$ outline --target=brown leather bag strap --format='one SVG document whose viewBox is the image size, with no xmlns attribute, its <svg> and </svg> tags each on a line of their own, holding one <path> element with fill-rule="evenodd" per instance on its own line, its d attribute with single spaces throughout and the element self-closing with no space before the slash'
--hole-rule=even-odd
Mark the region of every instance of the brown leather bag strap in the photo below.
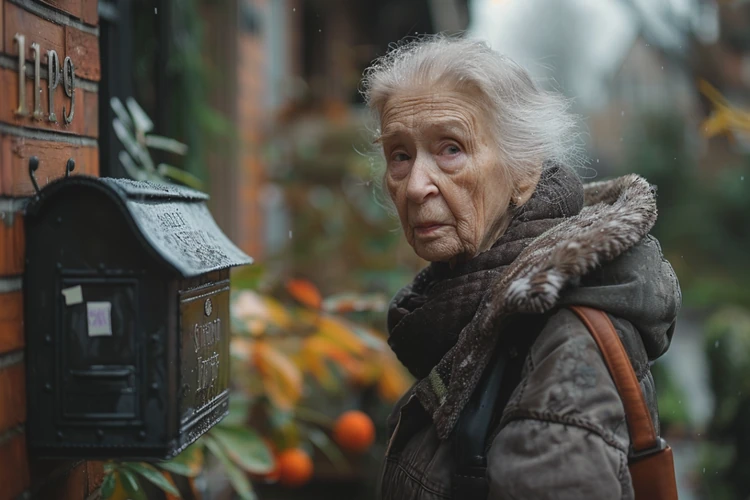
<svg viewBox="0 0 750 500">
<path fill-rule="evenodd" d="M 588 307 L 578 306 L 570 306 L 571 310 L 581 319 L 595 340 L 601 352 L 624 405 L 626 420 L 630 435 L 632 448 L 635 455 L 658 447 L 659 443 L 651 417 L 638 381 L 627 354 L 611 321 L 605 312 Z"/>
</svg>

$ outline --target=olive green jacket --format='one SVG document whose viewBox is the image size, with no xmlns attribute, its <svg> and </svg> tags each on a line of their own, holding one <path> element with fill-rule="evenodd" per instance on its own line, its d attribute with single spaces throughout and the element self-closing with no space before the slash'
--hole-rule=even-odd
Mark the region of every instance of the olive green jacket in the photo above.
<svg viewBox="0 0 750 500">
<path fill-rule="evenodd" d="M 617 258 L 582 277 L 561 293 L 555 310 L 529 351 L 523 364 L 521 378 L 491 435 L 487 473 L 490 499 L 632 499 L 633 492 L 627 461 L 630 442 L 621 401 L 595 342 L 586 328 L 565 305 L 585 305 L 603 310 L 609 314 L 629 355 L 658 431 L 658 416 L 654 384 L 648 362 L 663 354 L 669 346 L 681 300 L 680 289 L 672 267 L 663 257 L 657 240 L 648 236 Z M 383 464 L 380 495 L 382 499 L 426 500 L 451 498 L 451 480 L 455 467 L 450 440 L 438 440 L 435 427 L 411 389 L 397 404 L 388 421 L 389 441 Z"/>
</svg>

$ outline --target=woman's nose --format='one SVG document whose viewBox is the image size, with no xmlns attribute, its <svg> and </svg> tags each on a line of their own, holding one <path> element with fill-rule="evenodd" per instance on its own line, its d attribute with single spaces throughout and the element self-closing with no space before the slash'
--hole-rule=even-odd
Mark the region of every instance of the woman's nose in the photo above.
<svg viewBox="0 0 750 500">
<path fill-rule="evenodd" d="M 412 166 L 408 180 L 406 194 L 409 201 L 419 204 L 423 203 L 428 197 L 439 192 L 439 191 L 432 178 L 429 162 L 417 158 Z"/>
</svg>

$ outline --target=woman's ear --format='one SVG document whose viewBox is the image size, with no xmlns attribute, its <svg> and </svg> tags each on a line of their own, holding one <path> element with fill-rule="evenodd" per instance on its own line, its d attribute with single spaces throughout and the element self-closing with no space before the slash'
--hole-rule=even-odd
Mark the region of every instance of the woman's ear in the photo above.
<svg viewBox="0 0 750 500">
<path fill-rule="evenodd" d="M 526 203 L 531 197 L 535 191 L 541 175 L 541 165 L 527 174 L 522 176 L 517 183 L 512 196 L 511 202 L 517 206 L 520 206 Z"/>
</svg>

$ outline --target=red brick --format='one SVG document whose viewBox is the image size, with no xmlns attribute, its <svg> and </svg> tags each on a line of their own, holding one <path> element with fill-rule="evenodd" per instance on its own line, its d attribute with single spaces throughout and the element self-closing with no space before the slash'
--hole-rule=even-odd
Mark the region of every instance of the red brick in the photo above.
<svg viewBox="0 0 750 500">
<path fill-rule="evenodd" d="M 15 33 L 23 34 L 25 38 L 25 58 L 33 64 L 33 53 L 30 45 L 35 42 L 39 44 L 44 56 L 48 50 L 56 50 L 62 64 L 66 56 L 70 56 L 75 67 L 76 77 L 98 81 L 100 77 L 99 44 L 97 36 L 68 26 L 64 27 L 45 20 L 13 4 L 6 3 L 4 8 L 3 49 L 4 53 L 14 56 L 18 56 L 18 47 L 14 39 Z M 46 63 L 46 57 L 42 57 L 42 65 Z"/>
<path fill-rule="evenodd" d="M 51 6 L 57 9 L 67 13 L 77 18 L 82 18 L 82 0 L 40 0 L 41 2 Z"/>
<path fill-rule="evenodd" d="M 24 255 L 25 247 L 23 215 L 19 212 L 14 214 L 6 214 L 5 218 L 0 222 L 0 276 L 7 276 L 22 275 L 24 268 Z M 0 311 L 0 318 L 2 314 Z"/>
<path fill-rule="evenodd" d="M 4 36 L 4 1 L 0 0 L 0 45 L 3 44 Z"/>
<path fill-rule="evenodd" d="M 0 353 L 5 353 L 23 348 L 25 344 L 23 328 L 23 304 L 22 291 L 0 293 Z"/>
<path fill-rule="evenodd" d="M 62 81 L 55 90 L 54 109 L 57 119 L 56 123 L 48 121 L 47 117 L 49 113 L 47 80 L 40 80 L 41 94 L 41 108 L 44 114 L 43 120 L 35 120 L 31 115 L 34 109 L 34 80 L 26 77 L 26 106 L 30 115 L 25 117 L 18 116 L 14 113 L 18 106 L 18 73 L 12 70 L 0 68 L 0 102 L 8 103 L 0 108 L 0 122 L 31 128 L 48 130 L 90 137 L 98 137 L 98 94 L 87 92 L 80 88 L 75 89 L 75 103 L 73 120 L 71 124 L 65 124 L 63 117 L 63 107 L 69 112 L 70 104 L 70 98 L 65 94 Z M 43 58 L 43 67 L 46 67 L 46 52 Z"/>
<path fill-rule="evenodd" d="M 0 445 L 0 486 L 0 499 L 4 500 L 9 499 L 13 499 L 25 491 L 30 486 L 25 437 L 23 433 L 12 438 L 8 441 Z"/>
<path fill-rule="evenodd" d="M 5 431 L 22 423 L 26 420 L 25 372 L 23 362 L 0 370 L 0 433 Z"/>
<path fill-rule="evenodd" d="M 97 81 L 100 79 L 100 65 L 99 42 L 98 37 L 92 34 L 83 32 L 69 26 L 65 26 L 66 50 L 66 55 L 71 58 L 75 66 L 75 72 L 76 76 Z"/>
<path fill-rule="evenodd" d="M 96 491 L 101 485 L 104 477 L 103 462 L 93 461 L 89 461 L 86 463 L 87 471 L 87 480 L 88 484 L 87 489 L 87 495 L 90 495 Z"/>
<path fill-rule="evenodd" d="M 98 151 L 96 147 L 81 146 L 64 142 L 43 141 L 7 135 L 0 135 L 0 159 L 3 159 L 3 169 L 0 173 L 0 195 L 19 197 L 32 195 L 35 191 L 28 174 L 28 161 L 31 156 L 37 156 L 39 160 L 39 166 L 36 172 L 36 178 L 40 188 L 65 174 L 65 167 L 68 159 L 72 158 L 77 162 L 73 175 L 80 174 L 96 175 L 99 171 L 98 160 Z"/>
<path fill-rule="evenodd" d="M 83 135 L 89 137 L 99 137 L 99 124 L 98 120 L 99 116 L 98 101 L 98 94 L 89 92 L 83 92 L 80 88 L 76 91 L 84 95 L 83 109 L 84 111 L 82 118 L 83 122 Z M 74 115 L 73 122 L 76 122 L 76 117 Z"/>
<path fill-rule="evenodd" d="M 65 51 L 65 36 L 63 27 L 42 19 L 31 13 L 13 4 L 6 2 L 4 6 L 4 53 L 18 56 L 18 47 L 14 40 L 14 35 L 18 33 L 25 36 L 26 59 L 33 62 L 33 53 L 30 47 L 32 43 L 37 42 L 46 55 L 46 50 L 55 50 L 63 62 Z"/>
<path fill-rule="evenodd" d="M 86 166 L 85 174 L 91 176 L 99 176 L 99 152 L 98 148 L 87 148 L 86 153 Z"/>
<path fill-rule="evenodd" d="M 83 21 L 90 25 L 98 25 L 98 0 L 83 0 L 82 5 Z"/>
</svg>

